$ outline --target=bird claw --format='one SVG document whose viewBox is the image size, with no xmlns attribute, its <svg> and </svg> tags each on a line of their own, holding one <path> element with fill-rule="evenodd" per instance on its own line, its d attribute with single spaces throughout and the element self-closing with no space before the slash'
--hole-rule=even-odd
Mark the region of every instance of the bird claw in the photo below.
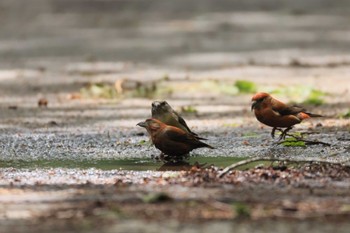
<svg viewBox="0 0 350 233">
<path fill-rule="evenodd" d="M 187 159 L 189 158 L 189 154 L 186 154 L 179 157 L 174 156 L 170 156 L 163 153 L 161 153 L 157 156 L 152 157 L 157 161 L 160 161 L 166 163 L 164 164 L 169 163 L 177 163 L 182 162 Z"/>
<path fill-rule="evenodd" d="M 155 160 L 156 161 L 164 161 L 162 162 L 166 161 L 165 157 L 167 156 L 163 153 L 161 153 L 157 156 L 156 156 L 152 154 L 151 158 Z"/>
<path fill-rule="evenodd" d="M 284 140 L 285 139 L 285 135 L 281 134 L 280 137 L 279 137 L 277 142 L 279 142 L 283 139 Z"/>
<path fill-rule="evenodd" d="M 287 135 L 292 136 L 288 134 L 287 134 L 290 129 L 291 131 L 292 127 L 289 127 L 284 130 L 278 128 L 278 130 L 280 130 L 282 132 L 278 140 L 278 142 L 282 140 L 283 139 L 284 141 Z"/>
<path fill-rule="evenodd" d="M 277 130 L 281 132 L 283 135 L 283 130 L 280 128 L 274 127 L 271 132 L 271 135 L 274 140 L 275 136 L 275 131 Z M 281 139 L 281 135 L 279 139 L 280 141 Z"/>
</svg>

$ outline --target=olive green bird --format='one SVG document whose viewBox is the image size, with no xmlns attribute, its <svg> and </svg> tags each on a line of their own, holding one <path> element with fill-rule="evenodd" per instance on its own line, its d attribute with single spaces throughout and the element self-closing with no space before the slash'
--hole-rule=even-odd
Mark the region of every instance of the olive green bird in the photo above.
<svg viewBox="0 0 350 233">
<path fill-rule="evenodd" d="M 189 128 L 185 120 L 174 110 L 172 108 L 166 101 L 154 101 L 152 104 L 152 118 L 157 119 L 165 124 L 179 128 L 188 133 L 192 135 L 197 139 L 202 140 L 207 140 L 204 138 L 200 137 Z"/>
</svg>

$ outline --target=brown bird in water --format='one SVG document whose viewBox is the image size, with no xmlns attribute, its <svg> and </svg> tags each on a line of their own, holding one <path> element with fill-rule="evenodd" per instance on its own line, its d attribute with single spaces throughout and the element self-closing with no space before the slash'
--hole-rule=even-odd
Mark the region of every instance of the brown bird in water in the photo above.
<svg viewBox="0 0 350 233">
<path fill-rule="evenodd" d="M 200 140 L 206 140 L 205 138 L 199 137 L 197 133 L 192 132 L 183 118 L 174 110 L 172 108 L 166 101 L 154 101 L 152 104 L 152 118 L 157 119 L 166 124 L 172 126 L 179 128 L 188 133 L 193 135 L 196 138 Z"/>
<path fill-rule="evenodd" d="M 288 105 L 274 98 L 268 93 L 256 93 L 252 98 L 252 104 L 251 108 L 254 112 L 256 117 L 260 122 L 273 128 L 271 134 L 272 138 L 274 138 L 275 131 L 276 129 L 282 132 L 279 140 L 284 139 L 288 131 L 292 129 L 293 125 L 301 123 L 305 119 L 313 117 L 321 117 L 323 116 L 307 112 L 304 108 L 294 105 Z M 279 128 L 287 128 L 284 130 Z"/>
<path fill-rule="evenodd" d="M 179 128 L 173 126 L 167 125 L 160 121 L 156 119 L 151 118 L 137 124 L 138 126 L 146 128 L 146 129 L 150 135 L 152 141 L 156 148 L 160 150 L 163 154 L 167 155 L 172 158 L 179 159 L 183 158 L 185 154 L 186 155 L 191 151 L 195 149 L 203 147 L 207 147 L 213 149 L 213 147 L 207 144 L 200 141 L 193 135 Z"/>
</svg>

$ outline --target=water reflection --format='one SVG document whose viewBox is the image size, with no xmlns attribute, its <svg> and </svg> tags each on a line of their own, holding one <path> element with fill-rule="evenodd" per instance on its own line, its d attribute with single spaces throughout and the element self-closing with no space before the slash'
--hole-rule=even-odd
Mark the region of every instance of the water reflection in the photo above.
<svg viewBox="0 0 350 233">
<path fill-rule="evenodd" d="M 186 161 L 179 161 L 177 162 L 169 162 L 165 163 L 158 168 L 157 171 L 189 171 L 193 168 L 202 168 L 208 165 L 206 164 L 208 163 L 200 164 L 197 161 L 193 163 L 190 163 Z"/>
<path fill-rule="evenodd" d="M 187 160 L 179 162 L 171 162 L 163 163 L 150 158 L 116 159 L 104 159 L 96 160 L 92 159 L 80 160 L 66 160 L 48 159 L 24 161 L 22 160 L 15 160 L 1 161 L 0 168 L 32 169 L 66 168 L 71 169 L 92 169 L 90 168 L 105 170 L 117 170 L 150 171 L 188 171 L 193 167 L 201 168 L 212 165 L 219 167 L 225 167 L 244 158 L 230 157 L 216 157 L 194 156 Z"/>
</svg>

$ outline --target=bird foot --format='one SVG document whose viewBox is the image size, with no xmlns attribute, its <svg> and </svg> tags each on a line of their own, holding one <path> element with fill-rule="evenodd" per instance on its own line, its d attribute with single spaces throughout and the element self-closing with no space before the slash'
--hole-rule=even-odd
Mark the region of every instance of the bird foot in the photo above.
<svg viewBox="0 0 350 233">
<path fill-rule="evenodd" d="M 152 154 L 151 158 L 155 160 L 156 161 L 165 161 L 165 159 L 166 155 L 163 153 L 158 154 L 160 155 L 154 155 Z"/>
<path fill-rule="evenodd" d="M 284 131 L 280 128 L 274 127 L 271 132 L 272 139 L 273 138 L 275 138 L 275 131 L 277 130 L 281 132 L 282 134 L 283 132 Z"/>
<path fill-rule="evenodd" d="M 284 129 L 286 130 L 278 129 L 282 132 L 278 140 L 278 142 L 282 140 L 283 139 L 284 141 L 287 135 L 290 136 L 295 137 L 293 135 L 287 134 L 290 129 L 291 131 L 292 127 L 287 127 L 289 128 Z"/>
<path fill-rule="evenodd" d="M 179 157 L 171 156 L 167 155 L 163 153 L 161 153 L 157 156 L 152 155 L 152 159 L 153 159 L 158 162 L 171 163 L 176 163 L 183 162 L 183 161 L 188 159 L 190 155 L 188 154 L 183 155 Z"/>
</svg>

